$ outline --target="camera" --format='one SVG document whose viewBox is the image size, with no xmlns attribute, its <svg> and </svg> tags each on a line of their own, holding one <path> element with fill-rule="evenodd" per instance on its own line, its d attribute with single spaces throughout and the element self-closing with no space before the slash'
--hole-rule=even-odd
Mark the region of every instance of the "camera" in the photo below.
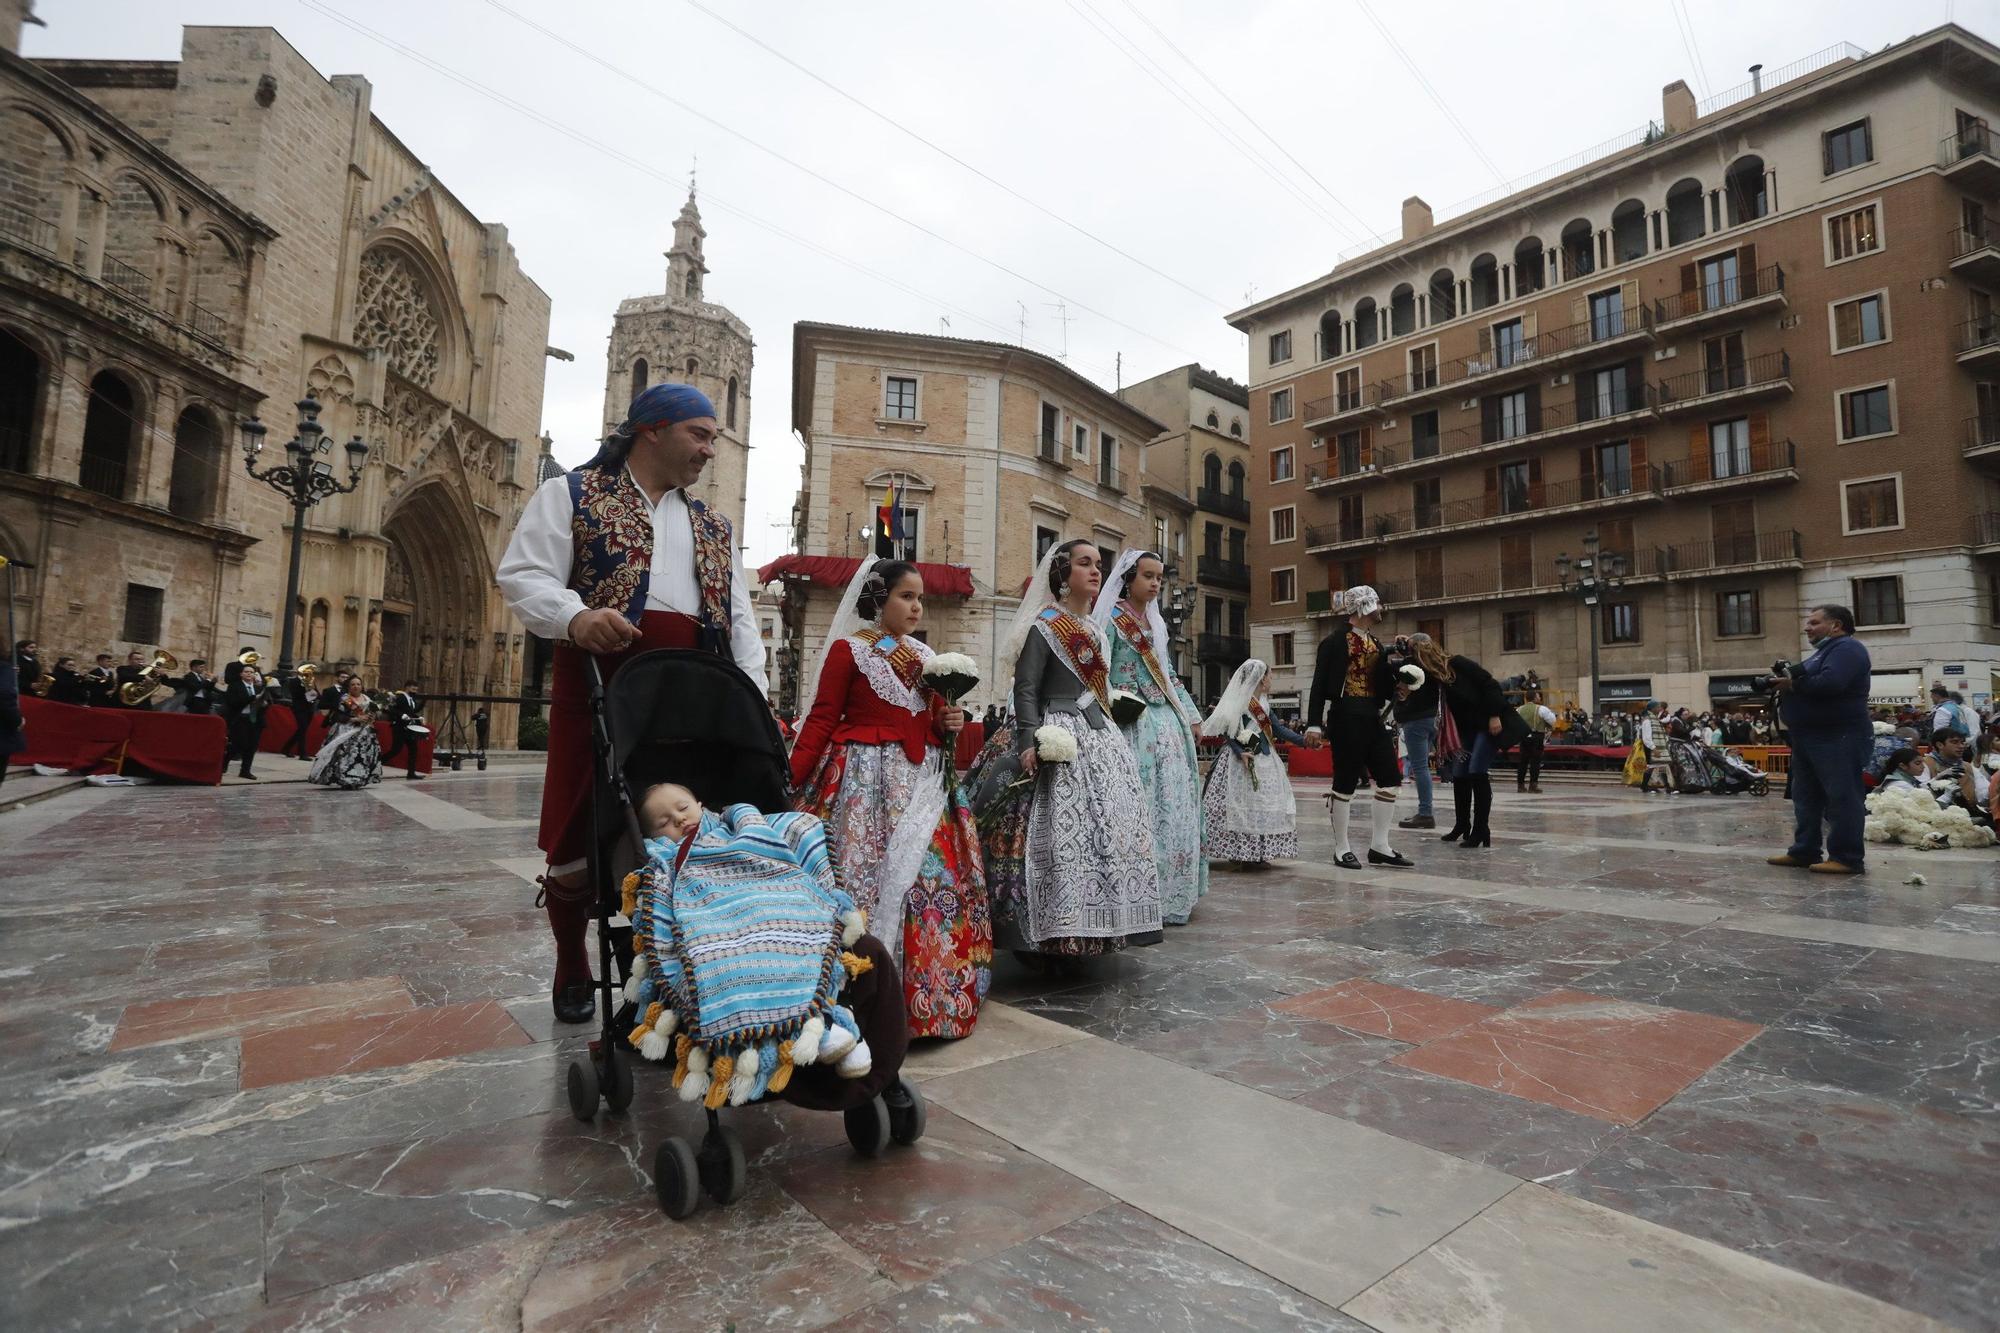
<svg viewBox="0 0 2000 1333">
<path fill-rule="evenodd" d="M 1793 663 L 1785 659 L 1777 659 L 1772 665 L 1771 674 L 1765 682 L 1767 690 L 1775 692 L 1778 681 L 1789 677 L 1793 670 Z"/>
</svg>

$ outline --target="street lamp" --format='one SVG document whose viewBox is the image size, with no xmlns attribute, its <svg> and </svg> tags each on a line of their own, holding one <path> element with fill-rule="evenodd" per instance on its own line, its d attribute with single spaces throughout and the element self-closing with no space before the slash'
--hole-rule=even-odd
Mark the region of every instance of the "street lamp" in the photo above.
<svg viewBox="0 0 2000 1333">
<path fill-rule="evenodd" d="M 267 484 L 289 500 L 293 513 L 287 598 L 282 609 L 284 625 L 278 667 L 279 678 L 292 671 L 295 628 L 294 611 L 299 595 L 305 513 L 310 507 L 331 496 L 356 490 L 369 450 L 358 434 L 345 445 L 350 473 L 344 484 L 334 479 L 332 462 L 320 457 L 331 447 L 317 418 L 322 406 L 311 391 L 295 405 L 299 415 L 294 437 L 285 444 L 286 462 L 261 470 L 257 465 L 267 430 L 254 415 L 240 427 L 245 465 L 250 476 Z"/>
<path fill-rule="evenodd" d="M 1177 564 L 1166 564 L 1163 568 L 1163 579 L 1168 586 L 1165 595 L 1160 598 L 1161 612 L 1169 630 L 1169 648 L 1176 660 L 1165 665 L 1177 674 L 1178 659 L 1184 640 L 1180 630 L 1192 610 L 1192 597 L 1187 588 L 1180 580 L 1180 572 Z"/>
<path fill-rule="evenodd" d="M 1559 554 L 1555 563 L 1562 589 L 1580 599 L 1585 607 L 1589 626 L 1592 714 L 1602 714 L 1599 678 L 1599 608 L 1602 595 L 1622 582 L 1627 573 L 1625 557 L 1619 553 L 1599 554 L 1600 536 L 1594 527 L 1582 539 L 1584 554 L 1573 562 L 1566 552 Z"/>
</svg>

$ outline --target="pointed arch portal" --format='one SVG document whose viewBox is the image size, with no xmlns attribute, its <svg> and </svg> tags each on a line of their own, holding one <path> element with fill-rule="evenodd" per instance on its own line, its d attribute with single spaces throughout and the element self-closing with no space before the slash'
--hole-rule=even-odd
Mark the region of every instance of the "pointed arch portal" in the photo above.
<svg viewBox="0 0 2000 1333">
<path fill-rule="evenodd" d="M 393 687 L 414 676 L 427 693 L 487 693 L 490 662 L 482 648 L 489 620 L 487 598 L 493 575 L 475 527 L 443 481 L 417 486 L 383 524 L 389 544 L 381 616 L 379 681 Z"/>
</svg>

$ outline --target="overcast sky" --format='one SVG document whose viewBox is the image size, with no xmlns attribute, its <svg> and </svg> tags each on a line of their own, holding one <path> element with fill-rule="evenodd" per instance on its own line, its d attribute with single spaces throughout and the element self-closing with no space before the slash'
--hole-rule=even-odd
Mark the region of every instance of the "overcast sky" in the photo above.
<svg viewBox="0 0 2000 1333">
<path fill-rule="evenodd" d="M 1659 117 L 1661 85 L 1683 77 L 1701 98 L 1845 40 L 1873 51 L 1951 18 L 2000 39 L 2000 0 L 1671 1 L 1643 6 L 1562 0 L 1513 5 L 1336 0 L 1010 0 L 1006 4 L 669 0 L 40 0 L 46 29 L 27 29 L 26 55 L 172 60 L 182 24 L 273 25 L 324 74 L 362 73 L 374 84 L 373 110 L 480 219 L 506 223 L 525 269 L 553 298 L 551 341 L 577 360 L 549 363 L 544 415 L 561 461 L 581 462 L 600 427 L 609 323 L 620 298 L 659 291 L 690 164 L 698 155 L 711 299 L 733 308 L 757 338 L 747 545 L 758 562 L 785 550 L 801 454 L 790 424 L 791 325 L 808 319 L 1018 341 L 1053 354 L 1110 388 L 1121 356 L 1127 383 L 1192 359 L 1243 379 L 1244 340 L 1221 321 L 1226 310 L 1314 277 L 1369 234 L 1394 229 L 1404 197 L 1420 194 L 1439 212 Z M 1434 102 L 1404 60 L 1413 61 L 1450 114 Z M 966 166 L 907 136 L 920 133 Z"/>
</svg>

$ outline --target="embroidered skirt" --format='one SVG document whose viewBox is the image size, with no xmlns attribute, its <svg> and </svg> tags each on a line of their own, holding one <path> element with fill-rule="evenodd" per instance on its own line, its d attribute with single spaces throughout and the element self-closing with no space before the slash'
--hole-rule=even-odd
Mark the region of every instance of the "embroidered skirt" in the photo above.
<svg viewBox="0 0 2000 1333">
<path fill-rule="evenodd" d="M 1040 766 L 1026 822 L 1025 869 L 1020 923 L 1024 937 L 1037 951 L 1082 954 L 1120 947 L 1135 936 L 1157 935 L 1162 926 L 1160 885 L 1149 816 L 1143 807 L 1137 759 L 1118 730 L 1094 730 L 1078 714 L 1049 713 L 1043 724 L 1060 727 L 1076 738 L 1077 759 Z"/>
<path fill-rule="evenodd" d="M 1200 775 L 1193 733 L 1170 702 L 1153 703 L 1124 734 L 1136 758 L 1143 801 L 1150 813 L 1163 920 L 1169 924 L 1185 924 L 1208 887 L 1208 861 L 1204 854 Z"/>
<path fill-rule="evenodd" d="M 1207 848 L 1214 858 L 1247 863 L 1297 858 L 1296 801 L 1283 761 L 1272 752 L 1255 755 L 1247 771 L 1241 756 L 1225 750 L 1211 769 L 1203 799 Z"/>
<path fill-rule="evenodd" d="M 842 886 L 869 915 L 870 926 L 900 967 L 911 1036 L 956 1038 L 971 1034 L 990 979 L 992 932 L 979 838 L 970 807 L 955 782 L 948 798 L 944 793 L 940 750 L 931 746 L 924 764 L 911 764 L 898 744 L 834 743 L 796 799 L 796 808 L 819 815 L 827 827 L 829 852 Z"/>
<path fill-rule="evenodd" d="M 313 759 L 308 778 L 309 783 L 353 790 L 381 781 L 381 750 L 373 723 L 344 723 L 325 741 Z"/>
</svg>

